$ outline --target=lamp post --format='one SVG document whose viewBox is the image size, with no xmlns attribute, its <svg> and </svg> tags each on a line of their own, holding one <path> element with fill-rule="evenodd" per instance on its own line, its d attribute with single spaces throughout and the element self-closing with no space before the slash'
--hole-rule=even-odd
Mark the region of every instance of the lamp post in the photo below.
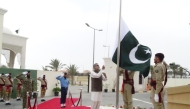
<svg viewBox="0 0 190 109">
<path fill-rule="evenodd" d="M 101 29 L 96 29 L 92 27 L 87 23 L 84 24 L 88 27 L 89 27 L 94 30 L 94 34 L 93 43 L 93 62 L 92 67 L 94 65 L 94 61 L 95 47 L 95 31 L 104 31 Z M 90 75 L 88 75 L 88 93 L 89 91 L 89 83 Z"/>
<path fill-rule="evenodd" d="M 108 47 L 108 59 L 109 57 L 110 46 L 108 45 L 103 45 L 103 47 Z"/>
</svg>

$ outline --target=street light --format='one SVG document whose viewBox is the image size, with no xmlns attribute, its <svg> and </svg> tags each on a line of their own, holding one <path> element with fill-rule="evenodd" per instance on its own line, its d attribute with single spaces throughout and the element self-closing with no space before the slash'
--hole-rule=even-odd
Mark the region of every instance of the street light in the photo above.
<svg viewBox="0 0 190 109">
<path fill-rule="evenodd" d="M 85 23 L 86 25 L 87 26 L 93 29 L 94 29 L 95 32 L 95 30 L 100 31 L 104 31 L 101 29 L 96 29 L 92 27 L 87 23 Z"/>
<path fill-rule="evenodd" d="M 104 31 L 101 29 L 96 29 L 92 27 L 87 23 L 85 23 L 86 26 L 92 28 L 94 31 L 93 46 L 93 62 L 92 67 L 94 64 L 94 60 L 95 46 L 95 31 Z M 90 75 L 88 75 L 88 93 L 89 91 L 89 83 Z"/>
<path fill-rule="evenodd" d="M 108 59 L 109 57 L 110 46 L 108 45 L 103 45 L 103 47 L 108 47 Z"/>
</svg>

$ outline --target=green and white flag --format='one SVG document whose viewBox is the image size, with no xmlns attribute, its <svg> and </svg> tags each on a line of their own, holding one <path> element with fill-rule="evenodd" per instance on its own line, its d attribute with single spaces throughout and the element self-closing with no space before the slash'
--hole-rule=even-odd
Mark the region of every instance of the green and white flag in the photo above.
<svg viewBox="0 0 190 109">
<path fill-rule="evenodd" d="M 120 62 L 119 66 L 124 69 L 134 71 L 140 71 L 141 74 L 145 77 L 147 77 L 149 73 L 150 65 L 151 54 L 151 49 L 149 47 L 142 45 L 141 45 L 128 28 L 123 19 L 121 19 L 120 30 Z M 112 60 L 116 65 L 117 63 L 117 55 L 118 43 L 116 43 L 113 52 Z M 116 40 L 117 42 L 119 41 L 117 40 Z"/>
</svg>

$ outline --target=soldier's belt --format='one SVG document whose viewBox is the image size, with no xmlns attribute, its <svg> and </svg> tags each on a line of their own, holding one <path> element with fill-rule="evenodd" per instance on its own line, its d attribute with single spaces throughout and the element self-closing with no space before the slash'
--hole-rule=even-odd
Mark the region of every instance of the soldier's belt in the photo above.
<svg viewBox="0 0 190 109">
<path fill-rule="evenodd" d="M 0 86 L 4 86 L 6 84 L 0 84 Z"/>
<path fill-rule="evenodd" d="M 47 85 L 41 85 L 41 87 L 47 87 Z"/>
<path fill-rule="evenodd" d="M 149 84 L 152 86 L 155 86 L 156 84 L 157 83 L 153 81 Z"/>
<path fill-rule="evenodd" d="M 11 85 L 6 85 L 6 93 L 10 93 L 11 90 L 9 89 L 13 86 Z"/>
<path fill-rule="evenodd" d="M 12 85 L 6 85 L 6 87 L 12 87 Z"/>
<path fill-rule="evenodd" d="M 123 83 L 126 84 L 130 84 L 132 86 L 131 93 L 134 94 L 135 94 L 134 83 L 132 78 L 131 80 L 126 81 L 128 80 L 123 80 Z"/>
<path fill-rule="evenodd" d="M 46 90 L 44 89 L 48 86 L 44 85 L 41 85 L 42 90 Z"/>
<path fill-rule="evenodd" d="M 0 86 L 0 91 L 4 90 L 3 89 L 3 86 Z"/>
<path fill-rule="evenodd" d="M 133 81 L 132 80 L 126 81 L 128 80 L 123 80 L 123 83 L 126 83 L 124 84 L 129 83 L 133 83 Z"/>
<path fill-rule="evenodd" d="M 17 84 L 17 90 L 20 90 L 21 89 L 21 85 L 23 84 Z"/>
</svg>

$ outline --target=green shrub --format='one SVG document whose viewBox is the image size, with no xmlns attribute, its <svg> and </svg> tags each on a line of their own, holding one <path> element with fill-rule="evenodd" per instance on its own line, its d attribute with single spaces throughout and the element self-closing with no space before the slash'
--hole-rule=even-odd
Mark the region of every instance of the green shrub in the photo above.
<svg viewBox="0 0 190 109">
<path fill-rule="evenodd" d="M 56 87 L 52 89 L 54 90 L 51 91 L 56 92 L 60 92 L 62 90 L 58 87 L 57 86 L 57 82 L 55 85 Z"/>
</svg>

